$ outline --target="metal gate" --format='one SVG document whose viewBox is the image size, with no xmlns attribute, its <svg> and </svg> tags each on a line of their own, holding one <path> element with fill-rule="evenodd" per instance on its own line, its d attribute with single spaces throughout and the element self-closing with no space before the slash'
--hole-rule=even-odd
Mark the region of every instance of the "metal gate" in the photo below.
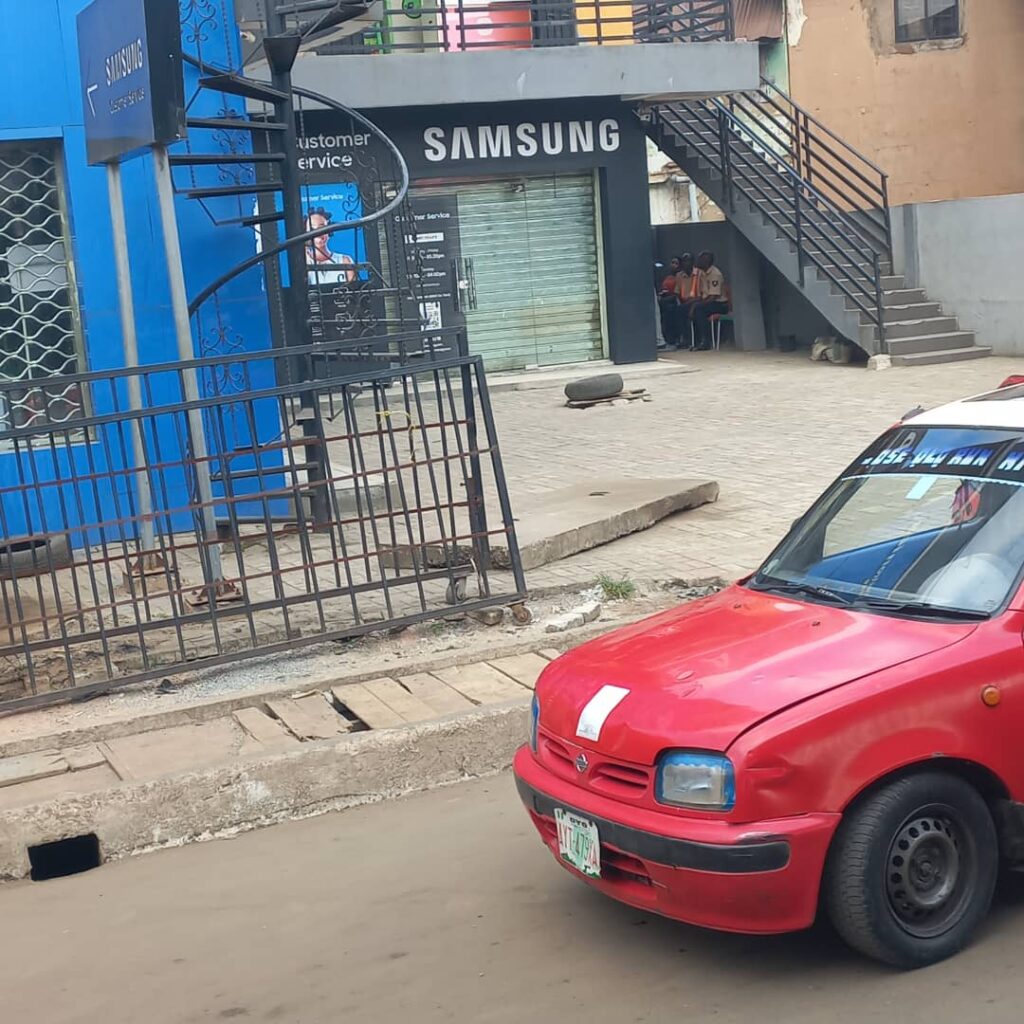
<svg viewBox="0 0 1024 1024">
<path fill-rule="evenodd" d="M 0 711 L 21 708 L 262 654 L 411 624 L 453 612 L 522 602 L 525 588 L 482 363 L 464 355 L 429 363 L 398 365 L 363 374 L 286 382 L 293 359 L 301 356 L 314 365 L 335 360 L 330 348 L 312 346 L 282 354 L 278 350 L 50 379 L 47 386 L 79 389 L 92 412 L 64 425 L 38 420 L 0 430 L 0 694 Z M 201 502 L 196 478 L 204 460 L 214 492 L 210 502 Z M 139 382 L 143 409 L 133 412 L 126 396 L 130 378 Z M 506 550 L 512 570 L 494 572 L 491 551 Z M 141 481 L 147 483 L 151 513 L 139 509 Z M 20 385 L 0 382 L 0 397 L 8 399 Z M 204 397 L 188 402 L 189 377 Z M 193 434 L 199 423 L 205 436 L 201 446 Z M 136 439 L 144 460 L 132 456 Z"/>
</svg>

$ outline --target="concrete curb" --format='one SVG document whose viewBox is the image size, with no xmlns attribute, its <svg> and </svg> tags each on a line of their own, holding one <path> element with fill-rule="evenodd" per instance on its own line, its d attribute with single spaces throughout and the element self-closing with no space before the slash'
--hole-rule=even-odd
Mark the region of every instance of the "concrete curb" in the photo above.
<svg viewBox="0 0 1024 1024">
<path fill-rule="evenodd" d="M 402 729 L 360 732 L 339 739 L 304 744 L 302 749 L 277 756 L 248 760 L 135 784 L 125 783 L 89 794 L 67 794 L 48 802 L 0 811 L 0 880 L 24 879 L 30 873 L 29 846 L 93 833 L 99 838 L 102 861 L 116 860 L 151 850 L 216 838 L 295 818 L 307 817 L 499 772 L 509 766 L 515 751 L 527 737 L 530 710 L 526 701 L 515 701 Z"/>
<path fill-rule="evenodd" d="M 564 651 L 656 613 L 659 609 L 644 608 L 635 616 L 612 622 L 599 622 L 559 635 L 542 634 L 540 643 L 535 640 L 496 645 L 483 655 L 477 650 L 462 655 L 446 653 L 352 673 L 342 671 L 296 680 L 280 686 L 239 693 L 233 697 L 216 698 L 186 706 L 105 723 L 37 735 L 23 739 L 0 743 L 0 758 L 13 757 L 47 749 L 83 745 L 181 725 L 206 722 L 245 708 L 262 706 L 268 700 L 301 691 L 323 690 L 392 675 L 409 676 L 477 662 L 535 652 L 539 647 Z"/>
</svg>

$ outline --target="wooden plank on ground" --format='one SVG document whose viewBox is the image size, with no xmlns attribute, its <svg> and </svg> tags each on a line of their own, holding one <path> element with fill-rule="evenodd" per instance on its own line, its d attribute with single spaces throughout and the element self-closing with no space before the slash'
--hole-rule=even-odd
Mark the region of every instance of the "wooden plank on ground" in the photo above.
<svg viewBox="0 0 1024 1024">
<path fill-rule="evenodd" d="M 372 729 L 385 729 L 407 724 L 400 716 L 361 684 L 347 684 L 334 687 L 331 691 L 336 700 L 344 706 Z"/>
<path fill-rule="evenodd" d="M 433 674 L 472 701 L 477 704 L 499 703 L 525 696 L 528 691 L 524 687 L 484 662 L 435 670 Z"/>
<path fill-rule="evenodd" d="M 438 717 L 437 713 L 427 704 L 393 679 L 385 677 L 366 681 L 362 684 L 365 688 L 389 707 L 405 721 L 411 723 L 428 721 Z"/>
<path fill-rule="evenodd" d="M 289 731 L 301 740 L 316 740 L 330 738 L 350 730 L 350 723 L 334 709 L 320 693 L 315 693 L 308 696 L 267 701 L 267 706 L 271 712 L 282 721 Z"/>
<path fill-rule="evenodd" d="M 93 743 L 66 749 L 61 752 L 71 771 L 83 771 L 106 764 L 106 759 L 97 745 Z"/>
<path fill-rule="evenodd" d="M 534 689 L 538 677 L 550 662 L 537 653 L 527 653 L 522 655 L 512 656 L 488 660 L 488 664 L 530 689 Z"/>
<path fill-rule="evenodd" d="M 433 675 L 425 673 L 399 677 L 399 681 L 414 695 L 432 708 L 438 716 L 467 711 L 473 709 L 476 705 L 450 686 Z"/>
<path fill-rule="evenodd" d="M 62 774 L 69 770 L 69 764 L 58 750 L 45 750 L 32 753 L 0 759 L 0 787 L 9 786 Z"/>
<path fill-rule="evenodd" d="M 234 719 L 245 732 L 261 745 L 273 750 L 284 749 L 296 746 L 299 741 L 285 726 L 281 720 L 271 717 L 256 707 L 241 708 L 233 713 Z"/>
</svg>

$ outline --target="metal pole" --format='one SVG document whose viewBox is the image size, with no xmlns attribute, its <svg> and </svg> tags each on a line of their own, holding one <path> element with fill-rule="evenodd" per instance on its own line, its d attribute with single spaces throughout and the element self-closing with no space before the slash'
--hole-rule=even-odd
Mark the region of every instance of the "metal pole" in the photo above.
<svg viewBox="0 0 1024 1024">
<path fill-rule="evenodd" d="M 116 273 L 125 367 L 135 367 L 139 365 L 137 341 L 124 209 L 120 163 L 113 161 L 106 164 L 109 202 L 113 235 Z M 156 556 L 154 535 L 152 498 L 146 468 L 147 462 L 141 419 L 133 415 L 131 425 L 133 454 L 136 471 L 136 486 L 141 550 L 137 567 L 139 575 L 145 575 L 148 570 L 160 567 L 152 563 Z M 134 414 L 142 411 L 141 389 L 138 375 L 132 374 L 127 379 L 129 408 Z"/>
<path fill-rule="evenodd" d="M 695 223 L 700 221 L 700 211 L 696 185 L 691 180 L 688 184 L 688 190 L 691 222 Z"/>
<path fill-rule="evenodd" d="M 166 147 L 157 145 L 152 148 L 173 315 L 179 360 L 184 364 L 195 360 L 174 202 L 173 184 Z M 216 584 L 223 579 L 219 547 L 216 542 L 217 530 L 209 463 L 202 413 L 195 405 L 200 399 L 197 374 L 193 366 L 183 366 L 181 373 L 185 400 L 193 406 L 187 411 L 200 502 L 202 506 L 203 529 L 207 539 L 206 558 L 202 559 L 205 573 L 209 566 L 207 584 Z M 210 604 L 214 602 L 216 594 L 210 594 Z"/>
<path fill-rule="evenodd" d="M 274 104 L 276 120 L 284 124 L 282 146 L 285 158 L 280 166 L 282 205 L 286 238 L 293 238 L 306 232 L 306 219 L 303 212 L 302 185 L 298 164 L 297 130 L 291 71 L 299 43 L 299 36 L 288 32 L 283 9 L 270 6 L 267 13 L 267 40 L 264 45 L 270 67 L 272 86 L 286 95 Z M 313 405 L 318 401 L 315 392 L 303 392 L 300 398 L 302 434 L 307 443 L 304 449 L 312 519 L 318 527 L 331 521 L 330 470 L 326 449 L 317 427 L 319 420 Z M 305 346 L 310 340 L 309 272 L 306 242 L 287 249 L 289 284 L 285 298 L 286 322 L 286 344 Z M 314 375 L 312 358 L 304 357 L 298 360 L 298 371 L 304 379 L 312 381 Z M 292 44 L 274 48 L 274 41 Z"/>
<path fill-rule="evenodd" d="M 802 180 L 794 175 L 794 219 L 796 251 L 798 262 L 798 268 L 799 282 L 802 289 L 805 285 L 805 267 L 804 246 L 801 202 Z"/>
</svg>

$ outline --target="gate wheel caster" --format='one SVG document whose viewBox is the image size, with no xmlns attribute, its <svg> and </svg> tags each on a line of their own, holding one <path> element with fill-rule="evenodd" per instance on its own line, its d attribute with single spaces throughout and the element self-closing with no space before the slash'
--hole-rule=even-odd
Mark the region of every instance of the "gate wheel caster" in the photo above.
<svg viewBox="0 0 1024 1024">
<path fill-rule="evenodd" d="M 510 611 L 514 622 L 518 625 L 529 625 L 533 620 L 533 615 L 530 609 L 523 603 L 510 605 Z"/>
<path fill-rule="evenodd" d="M 450 582 L 447 586 L 445 600 L 447 605 L 455 605 L 464 602 L 466 598 L 466 583 L 465 579 L 459 579 Z"/>
</svg>

